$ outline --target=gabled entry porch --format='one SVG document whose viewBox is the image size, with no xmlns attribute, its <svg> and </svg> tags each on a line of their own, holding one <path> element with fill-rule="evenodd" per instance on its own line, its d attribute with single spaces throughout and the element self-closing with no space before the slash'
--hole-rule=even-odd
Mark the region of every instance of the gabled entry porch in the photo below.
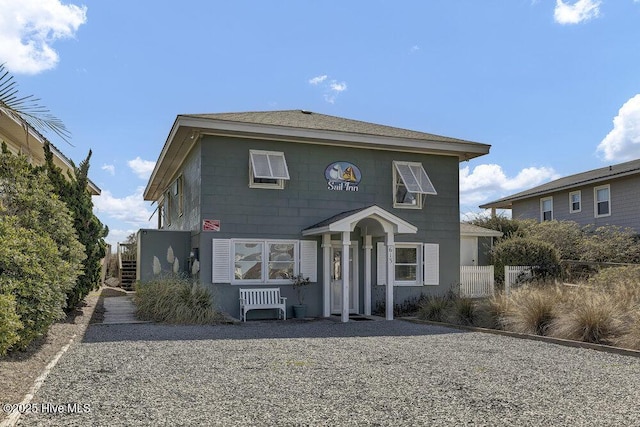
<svg viewBox="0 0 640 427">
<path fill-rule="evenodd" d="M 376 205 L 362 208 L 341 213 L 303 230 L 303 236 L 322 236 L 323 294 L 323 317 L 330 317 L 333 305 L 339 307 L 342 322 L 349 322 L 349 313 L 358 307 L 358 301 L 351 301 L 358 296 L 357 288 L 359 275 L 350 270 L 358 267 L 357 257 L 358 245 L 352 243 L 352 233 L 359 227 L 363 242 L 364 256 L 364 269 L 363 273 L 364 285 L 364 315 L 371 315 L 372 305 L 371 293 L 372 285 L 372 253 L 374 237 L 384 237 L 386 251 L 386 281 L 385 316 L 387 320 L 393 320 L 393 291 L 395 279 L 395 234 L 415 234 L 418 228 Z M 334 289 L 334 294 L 332 299 L 332 284 Z M 342 299 L 338 303 L 336 297 Z"/>
</svg>

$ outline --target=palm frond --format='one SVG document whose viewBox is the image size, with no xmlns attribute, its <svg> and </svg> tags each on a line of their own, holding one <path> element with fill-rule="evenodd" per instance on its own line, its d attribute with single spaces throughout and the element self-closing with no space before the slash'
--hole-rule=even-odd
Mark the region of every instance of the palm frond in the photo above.
<svg viewBox="0 0 640 427">
<path fill-rule="evenodd" d="M 32 95 L 24 96 L 20 96 L 17 88 L 17 84 L 12 75 L 5 69 L 4 64 L 0 64 L 0 108 L 9 114 L 25 123 L 41 133 L 45 133 L 49 131 L 54 133 L 71 145 L 70 140 L 71 134 L 62 121 L 51 113 L 47 108 L 39 104 L 40 99 L 36 98 Z"/>
</svg>

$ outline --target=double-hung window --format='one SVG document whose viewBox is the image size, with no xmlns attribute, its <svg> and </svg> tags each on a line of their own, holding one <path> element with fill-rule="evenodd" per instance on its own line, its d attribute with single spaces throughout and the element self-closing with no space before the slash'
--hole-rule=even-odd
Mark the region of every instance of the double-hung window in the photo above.
<svg viewBox="0 0 640 427">
<path fill-rule="evenodd" d="M 286 160 L 283 152 L 279 152 L 256 150 L 250 150 L 249 173 L 249 187 L 254 188 L 283 189 L 285 181 L 290 179 Z"/>
<path fill-rule="evenodd" d="M 603 185 L 605 186 L 594 187 L 594 209 L 595 217 L 599 217 L 608 216 L 611 214 L 610 197 L 610 185 Z"/>
<path fill-rule="evenodd" d="M 574 191 L 569 193 L 569 209 L 570 213 L 576 213 L 581 211 L 581 191 Z"/>
<path fill-rule="evenodd" d="M 553 220 L 553 198 L 551 197 L 541 198 L 540 201 L 541 221 L 549 221 Z"/>
<path fill-rule="evenodd" d="M 393 274 L 394 286 L 408 286 L 439 285 L 439 245 L 431 243 L 395 243 L 393 259 Z M 387 281 L 387 249 L 384 242 L 377 242 L 377 285 L 386 285 Z"/>
<path fill-rule="evenodd" d="M 430 194 L 435 196 L 437 193 L 421 163 L 400 161 L 393 161 L 393 199 L 394 207 L 399 208 L 410 208 L 421 209 L 423 205 L 424 195 Z"/>
</svg>

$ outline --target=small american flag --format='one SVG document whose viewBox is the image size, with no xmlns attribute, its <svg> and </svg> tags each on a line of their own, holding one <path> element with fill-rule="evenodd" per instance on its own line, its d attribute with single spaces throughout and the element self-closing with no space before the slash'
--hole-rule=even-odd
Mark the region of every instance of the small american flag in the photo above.
<svg viewBox="0 0 640 427">
<path fill-rule="evenodd" d="M 203 231 L 216 231 L 216 232 L 220 231 L 220 221 L 218 220 L 204 219 L 203 222 Z"/>
</svg>

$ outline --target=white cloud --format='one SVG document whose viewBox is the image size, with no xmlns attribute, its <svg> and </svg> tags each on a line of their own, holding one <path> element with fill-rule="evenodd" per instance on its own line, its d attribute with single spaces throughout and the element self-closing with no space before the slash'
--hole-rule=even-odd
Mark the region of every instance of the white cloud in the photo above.
<svg viewBox="0 0 640 427">
<path fill-rule="evenodd" d="M 333 80 L 332 80 L 329 85 L 330 90 L 336 92 L 342 92 L 346 90 L 347 86 L 345 82 L 338 83 L 337 81 Z"/>
<path fill-rule="evenodd" d="M 501 166 L 494 164 L 482 164 L 474 167 L 472 172 L 468 166 L 461 168 L 459 174 L 460 184 L 460 203 L 461 207 L 475 207 L 486 202 L 506 196 L 513 193 L 531 188 L 554 179 L 560 178 L 559 176 L 552 168 L 542 167 L 531 167 L 523 169 L 514 177 L 507 177 Z"/>
<path fill-rule="evenodd" d="M 74 37 L 80 25 L 86 22 L 87 6 L 64 5 L 58 0 L 0 0 L 0 55 L 0 62 L 4 62 L 8 70 L 18 73 L 35 74 L 55 67 L 59 60 L 59 56 L 52 46 L 57 39 Z"/>
<path fill-rule="evenodd" d="M 328 76 L 326 75 L 319 75 L 321 76 L 317 76 L 309 80 L 308 82 L 313 85 L 317 85 L 323 82 L 327 79 Z"/>
<path fill-rule="evenodd" d="M 572 4 L 566 3 L 562 0 L 556 0 L 556 4 L 554 12 L 554 20 L 560 24 L 577 24 L 598 17 L 600 13 L 599 9 L 601 2 L 600 0 L 579 0 Z"/>
<path fill-rule="evenodd" d="M 141 159 L 139 156 L 134 159 L 128 161 L 128 165 L 137 176 L 142 179 L 148 179 L 150 176 L 155 166 L 155 162 Z"/>
<path fill-rule="evenodd" d="M 308 83 L 314 86 L 319 86 L 324 90 L 323 96 L 326 101 L 331 104 L 335 103 L 337 96 L 341 93 L 347 90 L 347 83 L 343 81 L 344 82 L 339 82 L 335 79 L 326 80 L 329 78 L 328 75 L 320 75 L 309 80 L 308 79 Z"/>
<path fill-rule="evenodd" d="M 597 148 L 597 151 L 602 153 L 605 160 L 612 161 L 625 161 L 640 158 L 640 94 L 637 94 L 626 102 L 620 109 L 617 116 L 613 120 L 613 128 L 600 143 Z"/>
<path fill-rule="evenodd" d="M 115 175 L 115 166 L 113 165 L 104 164 L 101 168 L 101 169 L 106 171 L 110 173 L 112 176 Z"/>
<path fill-rule="evenodd" d="M 412 53 L 414 53 L 420 50 L 420 47 L 418 45 L 414 45 L 410 48 L 409 52 Z"/>
<path fill-rule="evenodd" d="M 109 233 L 106 239 L 105 238 L 106 242 L 112 245 L 112 253 L 116 252 L 117 246 L 116 248 L 117 243 L 124 243 L 127 239 L 127 237 L 133 233 L 137 233 L 138 229 L 109 229 Z"/>
<path fill-rule="evenodd" d="M 144 187 L 138 187 L 135 193 L 121 198 L 114 197 L 112 193 L 108 190 L 103 190 L 100 196 L 93 197 L 94 211 L 98 217 L 102 218 L 102 223 L 109 224 L 105 217 L 120 221 L 135 227 L 149 227 L 150 224 L 149 219 L 153 213 L 149 206 L 149 203 L 144 201 L 143 196 Z"/>
</svg>

